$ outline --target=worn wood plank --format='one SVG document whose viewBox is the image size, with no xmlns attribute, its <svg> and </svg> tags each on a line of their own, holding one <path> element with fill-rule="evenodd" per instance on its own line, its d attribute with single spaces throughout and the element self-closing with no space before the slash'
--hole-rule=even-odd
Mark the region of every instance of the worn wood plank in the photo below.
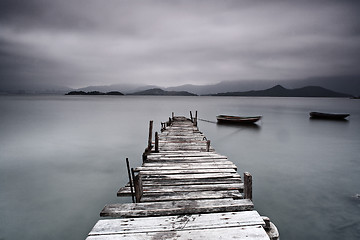
<svg viewBox="0 0 360 240">
<path fill-rule="evenodd" d="M 233 177 L 236 178 L 240 178 L 240 175 L 237 173 L 200 173 L 196 174 L 176 174 L 156 175 L 150 175 L 142 174 L 143 180 L 160 179 L 170 179 L 174 180 L 189 179 L 196 179 L 215 178 L 229 178 Z"/>
<path fill-rule="evenodd" d="M 172 180 L 157 179 L 149 180 L 142 180 L 142 185 L 145 186 L 174 186 L 193 185 L 203 185 L 210 184 L 214 185 L 221 184 L 231 184 L 242 183 L 241 179 L 239 178 L 224 178 L 220 179 L 192 179 Z M 130 183 L 126 183 L 125 187 L 130 187 Z"/>
<path fill-rule="evenodd" d="M 211 169 L 193 169 L 189 168 L 191 169 L 170 169 L 148 170 L 141 170 L 140 173 L 142 175 L 155 175 L 153 176 L 160 175 L 170 175 L 175 174 L 173 175 L 184 174 L 193 174 L 212 173 L 236 173 L 236 171 L 232 168 L 225 168 L 219 169 L 221 168 Z"/>
<path fill-rule="evenodd" d="M 161 160 L 156 160 L 148 159 L 144 161 L 144 164 L 148 163 L 167 164 L 189 164 L 193 163 L 193 164 L 197 163 L 202 164 L 216 164 L 223 165 L 232 164 L 232 162 L 226 159 L 199 159 L 195 160 L 191 159 L 181 159 L 175 160 L 177 159 Z"/>
<path fill-rule="evenodd" d="M 149 239 L 167 239 L 190 240 L 188 239 L 197 240 L 207 240 L 230 239 L 235 239 L 258 240 L 270 240 L 264 229 L 260 226 L 247 226 L 245 227 L 233 227 L 229 228 L 207 229 L 203 229 L 176 231 L 158 232 L 144 233 L 122 234 L 100 235 L 95 235 L 89 236 L 86 240 L 120 240 Z"/>
<path fill-rule="evenodd" d="M 168 193 L 185 192 L 206 191 L 210 191 L 233 190 L 239 190 L 239 191 L 244 189 L 244 184 L 242 183 L 234 183 L 230 184 L 212 184 L 190 185 L 153 185 L 151 186 L 147 185 L 143 185 L 142 195 L 143 194 L 158 193 Z M 127 196 L 131 195 L 131 188 L 126 186 L 121 188 L 120 188 L 117 194 L 117 196 Z"/>
<path fill-rule="evenodd" d="M 142 225 L 146 231 L 142 231 L 141 229 L 135 228 L 133 223 L 140 218 L 132 219 L 124 219 L 129 221 L 124 222 L 119 219 L 101 220 L 98 222 L 90 233 L 88 238 L 89 240 L 94 239 L 238 239 L 269 240 L 269 238 L 262 226 L 262 224 L 256 224 L 258 220 L 255 215 L 255 218 L 249 221 L 237 218 L 238 222 L 229 222 L 225 223 L 222 221 L 216 225 L 221 227 L 215 227 L 211 225 L 218 222 L 216 218 L 205 221 L 197 221 L 197 216 L 192 215 L 190 216 L 185 216 L 172 220 L 162 221 L 159 219 L 148 218 L 135 226 Z M 219 219 L 226 219 L 228 216 L 220 216 Z M 162 223 L 166 224 L 158 227 L 156 227 Z M 207 213 L 201 216 L 209 215 Z M 153 221 L 161 221 L 158 223 Z"/>
<path fill-rule="evenodd" d="M 160 216 L 177 215 L 192 214 L 207 213 L 244 211 L 248 211 L 253 209 L 253 204 L 251 200 L 245 199 L 234 200 L 232 199 L 213 199 L 211 200 L 199 200 L 156 202 L 135 203 L 119 204 L 107 204 L 103 209 L 100 214 L 100 216 L 105 217 L 129 217 Z"/>
<path fill-rule="evenodd" d="M 169 164 L 186 164 L 190 163 L 215 164 L 232 164 L 232 162 L 226 159 L 218 158 L 219 159 L 213 158 L 206 158 L 202 159 L 190 158 L 182 158 L 174 159 L 170 158 L 166 159 L 156 159 L 149 158 L 143 162 L 146 163 L 150 163 Z"/>
<path fill-rule="evenodd" d="M 168 169 L 175 168 L 179 169 L 182 168 L 204 168 L 202 169 L 211 168 L 236 168 L 236 165 L 229 161 L 216 161 L 212 162 L 192 162 L 188 163 L 178 162 L 145 162 L 142 167 L 135 168 L 139 171 L 147 169 L 156 168 L 170 168 Z"/>
<path fill-rule="evenodd" d="M 207 160 L 211 159 L 215 160 L 222 159 L 228 159 L 227 157 L 219 155 L 208 156 L 204 155 L 195 155 L 191 154 L 185 155 L 172 155 L 172 152 L 166 155 L 167 152 L 162 152 L 163 155 L 161 156 L 157 156 L 152 153 L 148 154 L 149 159 L 152 160 L 159 160 L 163 161 L 168 160 L 174 160 L 172 161 L 179 160 L 185 160 L 189 159 L 194 160 Z M 206 153 L 208 153 L 207 151 Z"/>
<path fill-rule="evenodd" d="M 257 225 L 264 226 L 265 224 L 263 220 L 257 211 L 241 211 L 239 212 L 231 212 L 209 213 L 185 215 L 145 217 L 118 219 L 107 219 L 101 220 L 97 223 L 89 234 L 89 235 L 108 234 L 138 233 L 145 232 L 175 231 L 178 230 L 183 231 L 201 229 L 210 229 L 227 228 L 243 226 L 252 226 Z"/>
<path fill-rule="evenodd" d="M 242 183 L 241 178 L 214 178 L 201 178 L 199 179 L 180 179 L 176 180 L 156 179 L 143 179 L 143 186 L 150 185 L 160 185 L 164 186 L 169 185 L 191 185 L 212 184 L 225 184 L 238 183 Z M 125 186 L 129 186 L 128 184 Z"/>
<path fill-rule="evenodd" d="M 142 167 L 138 167 L 134 169 L 135 172 L 144 171 L 155 171 L 174 170 L 189 170 L 191 169 L 196 170 L 200 170 L 217 169 L 215 170 L 222 169 L 236 169 L 236 166 L 234 165 L 209 164 L 204 165 L 206 164 L 182 165 L 178 164 L 170 165 L 161 165 L 161 164 L 153 166 L 149 166 L 144 164 L 144 166 Z"/>
<path fill-rule="evenodd" d="M 226 156 L 216 153 L 203 152 L 193 151 L 189 151 L 185 152 L 181 151 L 172 151 L 174 152 L 163 153 L 159 152 L 159 153 L 152 152 L 151 155 L 151 156 L 166 157 L 170 156 L 173 157 L 179 157 L 188 156 L 201 157 L 205 156 L 206 157 L 213 157 L 220 156 L 226 158 Z"/>
<path fill-rule="evenodd" d="M 225 198 L 242 199 L 243 195 L 237 190 L 228 190 L 226 191 L 215 191 L 187 192 L 165 193 L 159 193 L 155 194 L 149 193 L 144 193 L 144 194 L 141 199 L 141 202 L 167 201 L 186 200 L 212 199 L 221 199 Z"/>
</svg>

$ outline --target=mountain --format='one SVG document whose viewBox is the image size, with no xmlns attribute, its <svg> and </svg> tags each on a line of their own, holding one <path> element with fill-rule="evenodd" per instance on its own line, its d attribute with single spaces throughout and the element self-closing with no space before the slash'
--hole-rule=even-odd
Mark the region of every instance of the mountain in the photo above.
<svg viewBox="0 0 360 240">
<path fill-rule="evenodd" d="M 241 92 L 253 90 L 260 90 L 270 88 L 275 85 L 280 84 L 288 88 L 300 88 L 306 86 L 317 86 L 321 87 L 337 92 L 341 92 L 356 96 L 360 95 L 360 76 L 355 75 L 353 76 L 347 76 L 325 77 L 315 77 L 302 79 L 284 80 L 250 80 L 242 79 L 244 80 L 224 81 L 216 84 L 202 85 L 192 85 L 190 84 L 173 87 L 165 88 L 165 90 L 174 91 L 185 91 L 192 92 L 199 95 L 204 95 L 228 92 Z"/>
<path fill-rule="evenodd" d="M 117 96 L 124 95 L 123 93 L 116 91 L 111 91 L 106 93 L 97 91 L 92 91 L 88 92 L 82 91 L 71 91 L 65 94 L 66 95 L 112 95 Z"/>
<path fill-rule="evenodd" d="M 88 92 L 95 91 L 104 92 L 117 91 L 127 94 L 135 92 L 143 91 L 147 89 L 155 88 L 159 88 L 158 86 L 152 85 L 144 85 L 128 83 L 124 83 L 124 84 L 103 85 L 94 86 L 90 86 L 76 89 L 76 91 L 83 91 Z"/>
<path fill-rule="evenodd" d="M 260 90 L 260 89 L 269 88 L 277 83 L 276 81 L 268 80 L 245 80 L 241 81 L 223 81 L 219 83 L 215 84 L 203 85 L 195 85 L 189 84 L 178 86 L 165 88 L 165 90 L 172 91 L 185 91 L 192 92 L 196 94 L 201 95 L 214 94 L 222 92 L 237 91 Z"/>
<path fill-rule="evenodd" d="M 128 95 L 148 95 L 165 96 L 197 96 L 196 94 L 190 93 L 186 91 L 166 91 L 159 88 L 152 88 L 154 89 L 150 89 L 142 91 L 136 92 Z"/>
<path fill-rule="evenodd" d="M 287 89 L 280 85 L 277 85 L 273 87 L 265 90 L 254 91 L 236 92 L 230 92 L 214 94 L 211 94 L 211 96 L 246 96 L 267 97 L 351 97 L 352 95 L 336 92 L 317 86 L 310 86 L 294 89 Z"/>
</svg>

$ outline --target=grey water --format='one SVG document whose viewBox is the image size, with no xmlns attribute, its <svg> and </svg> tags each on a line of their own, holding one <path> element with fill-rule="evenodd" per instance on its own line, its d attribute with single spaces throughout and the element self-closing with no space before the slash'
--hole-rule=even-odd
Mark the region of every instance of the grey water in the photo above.
<svg viewBox="0 0 360 240">
<path fill-rule="evenodd" d="M 0 96 L 0 239 L 85 239 L 89 231 L 100 218 L 99 213 L 106 203 L 130 202 L 130 198 L 116 198 L 116 191 L 127 182 L 125 158 L 129 157 L 132 167 L 141 166 L 141 155 L 147 143 L 148 120 L 154 120 L 155 131 L 160 131 L 160 122 L 166 121 L 171 114 L 189 116 L 189 111 L 198 110 L 199 118 L 210 121 L 216 121 L 215 116 L 219 114 L 246 115 L 262 115 L 263 119 L 254 127 L 218 125 L 210 122 L 199 121 L 199 128 L 207 137 L 217 152 L 226 156 L 238 166 L 238 172 L 250 171 L 253 176 L 254 200 L 256 210 L 272 219 L 278 228 L 282 239 L 360 239 L 360 192 L 360 100 L 320 98 L 255 98 L 233 97 L 189 97 L 83 96 Z M 346 112 L 351 114 L 349 121 L 310 120 L 309 111 Z"/>
</svg>

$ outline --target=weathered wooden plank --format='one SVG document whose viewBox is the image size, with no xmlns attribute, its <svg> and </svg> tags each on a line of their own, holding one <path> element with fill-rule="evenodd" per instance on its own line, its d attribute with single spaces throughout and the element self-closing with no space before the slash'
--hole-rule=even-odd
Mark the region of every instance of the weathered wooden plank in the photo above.
<svg viewBox="0 0 360 240">
<path fill-rule="evenodd" d="M 198 145 L 202 145 L 206 144 L 206 141 L 198 140 L 194 141 L 194 139 L 188 140 L 189 141 L 184 141 L 184 139 L 176 139 L 178 140 L 172 139 L 168 139 L 165 141 L 166 140 L 162 140 L 160 143 L 160 145 L 167 145 L 171 146 L 178 145 L 191 145 L 193 146 Z"/>
<path fill-rule="evenodd" d="M 148 159 L 143 162 L 146 163 L 155 163 L 174 164 L 201 163 L 208 163 L 227 164 L 232 164 L 232 162 L 227 159 L 223 158 L 202 158 L 204 159 L 198 158 L 168 158 L 158 159 L 148 158 Z"/>
<path fill-rule="evenodd" d="M 120 237 L 122 239 L 131 239 L 130 236 L 134 239 L 219 239 L 219 237 L 225 237 L 225 239 L 269 239 L 263 227 L 263 222 L 257 211 L 247 211 L 243 212 L 237 212 L 221 213 L 185 215 L 181 216 L 159 217 L 134 218 L 130 219 L 115 219 L 101 220 L 97 223 L 89 234 L 89 239 L 103 239 L 100 237 Z M 168 233 L 177 233 L 170 235 Z"/>
<path fill-rule="evenodd" d="M 243 183 L 233 183 L 231 184 L 212 184 L 190 185 L 153 185 L 151 186 L 147 185 L 143 185 L 143 187 L 142 194 L 165 193 L 187 192 L 204 191 L 210 191 L 233 190 L 237 190 L 241 191 L 245 188 Z M 120 188 L 117 194 L 117 196 L 127 196 L 131 195 L 131 188 L 126 186 L 121 188 Z"/>
<path fill-rule="evenodd" d="M 137 233 L 102 235 L 95 235 L 89 236 L 86 240 L 120 240 L 149 239 L 166 239 L 189 240 L 189 239 L 196 240 L 211 240 L 226 239 L 230 239 L 263 240 L 270 240 L 264 229 L 260 226 L 247 226 L 245 227 L 217 228 L 215 229 L 203 229 L 176 231 L 159 232 L 143 233 Z"/>
<path fill-rule="evenodd" d="M 176 180 L 168 179 L 170 180 L 164 179 L 143 179 L 143 186 L 150 185 L 160 185 L 164 186 L 169 185 L 191 185 L 212 184 L 225 184 L 238 183 L 242 183 L 241 178 L 235 178 L 231 177 L 233 178 L 210 178 L 190 179 L 180 179 Z M 129 184 L 125 185 L 129 187 Z"/>
<path fill-rule="evenodd" d="M 215 154 L 213 155 L 199 155 L 191 154 L 175 155 L 174 156 L 173 151 L 168 151 L 166 152 L 160 152 L 163 154 L 158 156 L 153 154 L 155 152 L 153 152 L 148 155 L 152 158 L 150 159 L 177 159 L 186 158 L 203 159 L 211 159 L 209 158 L 218 159 L 227 159 L 227 157 Z M 204 152 L 207 153 L 215 153 L 213 152 Z M 182 152 L 184 152 L 183 150 Z"/>
<path fill-rule="evenodd" d="M 245 199 L 234 200 L 232 199 L 217 199 L 213 200 L 197 200 L 179 201 L 157 202 L 134 203 L 120 204 L 109 204 L 104 207 L 99 216 L 106 217 L 130 217 L 153 216 L 163 216 L 176 215 L 193 214 L 206 213 L 248 211 L 253 209 L 253 204 L 251 200 Z"/>
<path fill-rule="evenodd" d="M 170 156 L 173 157 L 193 156 L 195 157 L 202 156 L 200 157 L 207 156 L 220 156 L 226 158 L 226 156 L 216 153 L 201 152 L 195 151 L 190 151 L 186 152 L 180 151 L 172 151 L 174 152 L 163 153 L 159 152 L 159 153 L 152 152 L 151 155 L 151 156 L 166 157 Z"/>
<path fill-rule="evenodd" d="M 157 170 L 141 170 L 140 173 L 142 175 L 159 175 L 184 174 L 193 174 L 212 173 L 236 173 L 236 171 L 232 168 L 224 168 L 220 169 L 219 168 L 215 169 L 186 169 L 172 170 L 160 169 L 156 171 Z"/>
<path fill-rule="evenodd" d="M 168 165 L 159 164 L 157 165 L 149 166 L 147 165 L 142 167 L 138 167 L 134 169 L 135 172 L 144 171 L 154 171 L 159 170 L 157 171 L 168 170 L 176 170 L 203 169 L 203 170 L 208 169 L 236 169 L 236 167 L 237 166 L 228 164 L 229 165 L 213 164 L 200 164 L 186 165 L 182 165 L 178 164 Z"/>
<path fill-rule="evenodd" d="M 203 168 L 216 167 L 220 168 L 222 167 L 226 168 L 230 167 L 233 168 L 237 166 L 230 161 L 226 160 L 222 160 L 220 161 L 216 161 L 196 162 L 183 162 L 179 161 L 159 162 L 150 162 L 146 161 L 144 162 L 142 167 L 138 167 L 137 169 L 145 168 L 160 167 L 178 167 L 185 168 L 192 167 Z"/>
<path fill-rule="evenodd" d="M 150 175 L 142 174 L 143 180 L 158 179 L 171 179 L 175 180 L 186 179 L 195 179 L 214 178 L 229 178 L 233 177 L 236 178 L 240 178 L 240 175 L 237 173 L 201 173 L 197 174 L 177 174 L 157 175 Z"/>
<path fill-rule="evenodd" d="M 226 198 L 241 199 L 244 197 L 243 196 L 239 191 L 235 190 L 229 190 L 227 191 L 215 191 L 187 192 L 165 193 L 150 194 L 144 193 L 144 194 L 141 199 L 141 202 L 168 201 L 187 200 L 211 199 L 221 199 Z"/>
<path fill-rule="evenodd" d="M 242 183 L 241 179 L 239 178 L 223 178 L 219 179 L 192 179 L 172 180 L 157 179 L 147 180 L 142 179 L 142 185 L 145 186 L 177 186 L 190 185 L 194 185 L 213 184 L 211 185 L 218 184 L 225 184 Z M 126 183 L 125 187 L 130 187 L 130 183 Z"/>
<path fill-rule="evenodd" d="M 89 235 L 108 234 L 138 233 L 143 232 L 147 232 L 174 231 L 178 230 L 183 231 L 201 229 L 214 229 L 227 227 L 227 228 L 243 226 L 264 226 L 265 224 L 263 220 L 257 211 L 241 211 L 239 212 L 230 212 L 208 213 L 201 214 L 181 215 L 170 216 L 148 217 L 117 219 L 107 219 L 101 220 L 97 223 L 89 234 Z"/>
<path fill-rule="evenodd" d="M 226 159 L 185 159 L 167 159 L 169 160 L 161 159 L 163 160 L 159 159 L 154 160 L 152 159 L 148 159 L 144 161 L 145 165 L 147 163 L 169 164 L 187 164 L 191 163 L 208 164 L 232 164 L 232 162 Z"/>
<path fill-rule="evenodd" d="M 213 149 L 209 149 L 209 151 L 207 151 L 206 147 L 185 147 L 179 146 L 177 147 L 169 147 L 171 148 L 165 147 L 159 147 L 160 149 L 159 151 L 165 152 L 168 151 L 179 150 L 183 151 L 194 150 L 210 152 L 215 150 Z"/>
</svg>

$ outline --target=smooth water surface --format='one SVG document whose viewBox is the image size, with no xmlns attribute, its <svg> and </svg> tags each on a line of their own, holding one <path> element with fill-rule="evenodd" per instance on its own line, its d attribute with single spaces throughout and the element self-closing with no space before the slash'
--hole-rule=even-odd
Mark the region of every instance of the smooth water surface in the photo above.
<svg viewBox="0 0 360 240">
<path fill-rule="evenodd" d="M 198 110 L 200 119 L 215 121 L 218 114 L 250 115 L 263 115 L 263 119 L 254 127 L 220 125 L 199 120 L 199 126 L 218 153 L 225 155 L 238 166 L 239 173 L 249 171 L 253 174 L 254 204 L 260 214 L 269 216 L 279 229 L 282 239 L 360 239 L 360 198 L 355 197 L 360 191 L 360 100 L 342 99 L 209 97 L 61 96 L 0 96 L 0 239 L 84 239 L 99 218 L 99 212 L 106 203 L 130 202 L 130 198 L 116 198 L 116 191 L 127 182 L 125 158 L 129 157 L 132 167 L 141 166 L 141 155 L 147 143 L 148 120 L 154 120 L 155 130 L 159 130 L 161 121 L 166 121 L 172 113 L 188 116 L 190 110 Z M 349 121 L 310 120 L 308 116 L 309 111 L 346 112 L 351 114 Z"/>
</svg>

